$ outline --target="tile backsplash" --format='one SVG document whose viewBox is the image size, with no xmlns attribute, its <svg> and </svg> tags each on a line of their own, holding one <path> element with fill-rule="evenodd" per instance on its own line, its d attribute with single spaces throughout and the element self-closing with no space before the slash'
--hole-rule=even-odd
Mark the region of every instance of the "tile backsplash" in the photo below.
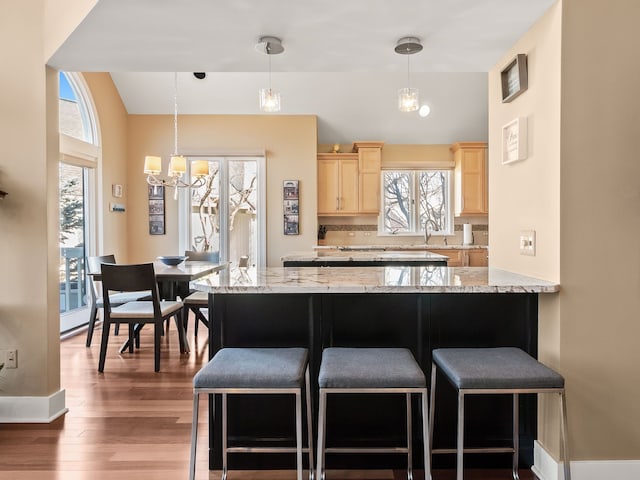
<svg viewBox="0 0 640 480">
<path fill-rule="evenodd" d="M 378 226 L 374 224 L 344 224 L 322 223 L 318 227 L 324 227 L 325 233 L 324 243 L 320 240 L 319 244 L 330 245 L 401 245 L 424 244 L 424 235 L 378 235 Z M 445 245 L 445 237 L 447 245 L 459 245 L 463 243 L 463 224 L 454 224 L 454 234 L 445 236 L 433 235 L 428 242 L 432 245 Z M 488 245 L 488 224 L 472 224 L 473 245 Z"/>
</svg>

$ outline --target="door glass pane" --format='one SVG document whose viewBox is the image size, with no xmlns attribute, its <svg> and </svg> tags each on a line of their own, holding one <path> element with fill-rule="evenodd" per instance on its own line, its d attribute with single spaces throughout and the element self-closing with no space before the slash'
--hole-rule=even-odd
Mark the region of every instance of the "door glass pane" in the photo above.
<svg viewBox="0 0 640 480">
<path fill-rule="evenodd" d="M 229 161 L 228 205 L 229 219 L 229 260 L 233 262 L 240 262 L 241 258 L 246 257 L 247 265 L 257 265 L 258 259 L 257 198 L 258 200 L 257 164 L 256 160 L 238 160 L 234 159 Z"/>
<path fill-rule="evenodd" d="M 59 277 L 60 281 L 60 312 L 68 312 L 86 306 L 87 295 L 84 259 L 86 255 L 85 250 L 86 231 L 85 226 L 85 169 L 81 167 L 60 163 L 59 174 L 59 197 L 60 237 L 59 241 L 60 249 Z"/>
<path fill-rule="evenodd" d="M 190 213 L 190 228 L 191 234 L 189 250 L 199 251 L 216 252 L 220 252 L 220 161 L 216 160 L 209 160 L 209 176 L 205 184 L 198 188 L 191 188 Z"/>
</svg>

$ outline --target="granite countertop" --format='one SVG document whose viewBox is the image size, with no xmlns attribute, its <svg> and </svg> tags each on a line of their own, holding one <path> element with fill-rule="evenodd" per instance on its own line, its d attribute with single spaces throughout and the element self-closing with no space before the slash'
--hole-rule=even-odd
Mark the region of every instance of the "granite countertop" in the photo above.
<svg viewBox="0 0 640 480">
<path fill-rule="evenodd" d="M 465 250 L 476 249 L 489 249 L 488 245 L 471 245 L 453 244 L 449 245 L 439 244 L 410 244 L 406 245 L 394 244 L 389 244 L 385 245 L 336 245 L 314 246 L 313 251 L 347 251 L 351 252 L 368 251 L 414 251 L 437 250 L 442 250 L 461 249 Z"/>
<path fill-rule="evenodd" d="M 322 250 L 302 252 L 292 252 L 281 257 L 281 261 L 327 262 L 336 261 L 368 261 L 372 262 L 407 261 L 448 261 L 448 256 L 424 251 L 409 251 L 399 252 L 374 250 L 376 249 L 357 251 L 345 251 L 332 249 Z"/>
<path fill-rule="evenodd" d="M 213 293 L 249 294 L 272 293 L 553 293 L 559 291 L 559 284 L 537 279 L 498 269 L 487 267 L 385 266 L 383 267 L 270 267 L 259 269 L 254 267 L 225 269 L 218 274 L 210 275 L 190 283 L 192 287 L 202 291 Z"/>
</svg>

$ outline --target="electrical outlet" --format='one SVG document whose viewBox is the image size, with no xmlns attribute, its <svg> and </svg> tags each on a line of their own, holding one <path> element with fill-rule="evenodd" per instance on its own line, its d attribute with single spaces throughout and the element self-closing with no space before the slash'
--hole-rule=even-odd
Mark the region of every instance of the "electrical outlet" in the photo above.
<svg viewBox="0 0 640 480">
<path fill-rule="evenodd" d="M 535 238 L 535 230 L 526 230 L 520 232 L 520 254 L 522 255 L 535 256 L 536 247 L 535 246 L 536 243 Z"/>
<path fill-rule="evenodd" d="M 13 369 L 17 368 L 17 350 L 7 350 L 5 353 L 5 364 L 6 368 L 11 369 Z"/>
</svg>

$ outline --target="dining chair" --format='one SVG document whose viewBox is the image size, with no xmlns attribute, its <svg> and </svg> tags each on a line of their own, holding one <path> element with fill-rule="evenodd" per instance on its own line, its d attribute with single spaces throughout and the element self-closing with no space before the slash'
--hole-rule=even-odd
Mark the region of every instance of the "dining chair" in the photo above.
<svg viewBox="0 0 640 480">
<path fill-rule="evenodd" d="M 90 295 L 90 315 L 87 334 L 86 346 L 90 348 L 97 318 L 98 310 L 104 307 L 103 297 L 98 293 L 100 288 L 97 283 L 90 274 L 91 279 L 89 291 Z M 132 301 L 140 300 L 150 298 L 150 291 L 144 292 L 113 292 L 110 296 L 111 306 L 117 306 Z M 88 274 L 100 273 L 102 263 L 116 264 L 115 255 L 109 254 L 110 255 L 92 256 L 87 257 L 87 262 Z M 119 325 L 117 322 L 114 329 L 116 336 L 119 332 Z"/>
<path fill-rule="evenodd" d="M 208 293 L 199 291 L 192 290 L 188 296 L 183 299 L 183 314 L 185 333 L 188 329 L 188 323 L 189 311 L 193 312 L 195 317 L 194 334 L 197 338 L 198 332 L 198 327 L 200 322 L 208 328 L 209 326 L 207 307 L 208 307 Z M 219 263 L 219 251 L 209 251 L 205 252 L 197 251 L 190 251 L 188 250 L 184 252 L 189 261 L 205 261 L 213 263 Z"/>
<path fill-rule="evenodd" d="M 135 339 L 142 327 L 148 323 L 154 325 L 154 371 L 158 372 L 160 368 L 160 342 L 163 331 L 163 325 L 164 321 L 174 317 L 178 333 L 181 353 L 188 353 L 188 345 L 185 337 L 182 310 L 183 305 L 181 301 L 160 301 L 153 263 L 127 265 L 107 264 L 101 265 L 104 306 L 104 315 L 98 371 L 103 373 L 111 323 L 127 323 L 129 328 L 128 351 L 133 353 Z M 124 292 L 130 292 L 151 291 L 151 301 L 132 301 L 116 306 L 111 303 L 110 295 L 111 291 Z"/>
</svg>

